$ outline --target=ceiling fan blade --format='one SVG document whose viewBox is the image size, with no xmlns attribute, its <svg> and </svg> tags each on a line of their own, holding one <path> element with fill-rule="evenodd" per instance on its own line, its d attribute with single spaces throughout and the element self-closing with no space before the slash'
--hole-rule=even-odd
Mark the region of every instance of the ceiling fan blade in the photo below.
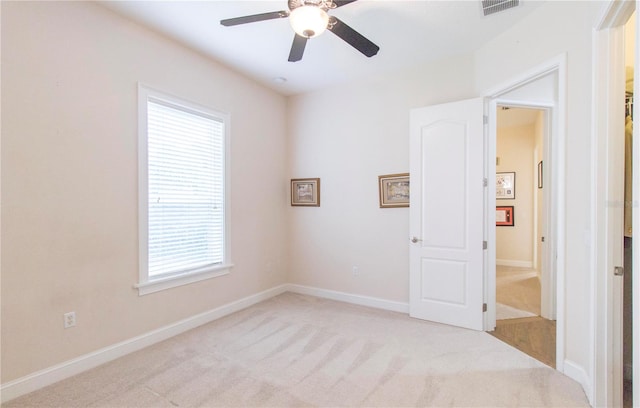
<svg viewBox="0 0 640 408">
<path fill-rule="evenodd" d="M 220 24 L 224 26 L 232 26 L 249 23 L 267 20 L 273 19 L 284 18 L 288 17 L 289 13 L 286 11 L 275 11 L 277 12 L 260 13 L 262 14 L 251 15 L 240 17 L 221 20 Z"/>
<path fill-rule="evenodd" d="M 333 0 L 333 3 L 336 4 L 336 7 L 340 7 L 351 3 L 356 1 L 358 0 Z"/>
<path fill-rule="evenodd" d="M 305 48 L 307 42 L 307 38 L 296 34 L 293 41 L 288 61 L 292 62 L 301 61 Z"/>
<path fill-rule="evenodd" d="M 378 46 L 366 38 L 336 17 L 331 17 L 333 24 L 329 24 L 329 30 L 355 48 L 367 57 L 371 57 L 377 54 L 379 50 Z"/>
</svg>

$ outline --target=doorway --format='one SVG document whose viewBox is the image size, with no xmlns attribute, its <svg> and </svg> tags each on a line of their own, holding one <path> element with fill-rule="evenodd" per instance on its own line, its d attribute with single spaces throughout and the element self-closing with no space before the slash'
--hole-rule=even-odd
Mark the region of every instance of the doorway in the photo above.
<svg viewBox="0 0 640 408">
<path fill-rule="evenodd" d="M 542 277 L 549 273 L 546 269 L 545 237 L 546 233 L 544 189 L 544 173 L 545 141 L 547 137 L 547 112 L 542 109 L 503 105 L 498 105 L 496 113 L 496 261 L 496 329 L 490 334 L 548 365 L 555 368 L 556 332 L 556 321 L 542 317 L 542 299 L 549 299 L 548 295 L 542 296 Z M 549 290 L 549 285 L 545 285 L 545 290 Z"/>
<path fill-rule="evenodd" d="M 546 133 L 544 166 L 545 206 L 547 210 L 545 243 L 548 253 L 543 270 L 548 272 L 541 277 L 541 314 L 557 321 L 555 368 L 564 373 L 564 269 L 557 266 L 564 265 L 564 218 L 564 161 L 567 59 L 564 53 L 487 93 L 485 97 L 413 109 L 410 113 L 410 167 L 412 182 L 410 209 L 410 276 L 409 310 L 412 317 L 480 330 L 493 331 L 496 326 L 496 227 L 496 183 L 488 181 L 496 175 L 496 110 L 498 105 L 540 109 L 546 112 Z M 441 177 L 441 168 L 452 169 L 446 177 Z"/>
<path fill-rule="evenodd" d="M 625 166 L 626 155 L 630 155 L 634 163 L 638 163 L 640 158 L 637 127 L 626 132 L 627 116 L 637 116 L 637 109 L 633 105 L 633 95 L 640 90 L 639 84 L 633 69 L 638 63 L 638 32 L 629 25 L 637 24 L 638 13 L 634 16 L 635 2 L 612 2 L 608 4 L 596 28 L 594 47 L 595 74 L 594 83 L 597 118 L 592 146 L 595 153 L 594 196 L 592 200 L 595 211 L 593 225 L 596 230 L 594 283 L 596 299 L 594 313 L 595 356 L 594 361 L 594 406 L 638 406 L 640 399 L 640 387 L 637 381 L 631 385 L 625 378 L 639 378 L 639 354 L 637 348 L 630 350 L 629 345 L 638 344 L 640 333 L 638 322 L 640 314 L 640 303 L 631 301 L 631 294 L 640 292 L 639 279 L 631 279 L 632 270 L 638 270 L 640 260 L 632 255 L 640 250 L 640 243 L 634 231 L 640 230 L 638 220 L 639 166 Z M 631 203 L 632 231 L 625 231 L 625 202 Z M 625 196 L 626 182 L 632 180 L 632 200 Z M 633 142 L 626 153 L 627 133 Z M 625 167 L 631 167 L 631 174 L 626 174 Z"/>
</svg>

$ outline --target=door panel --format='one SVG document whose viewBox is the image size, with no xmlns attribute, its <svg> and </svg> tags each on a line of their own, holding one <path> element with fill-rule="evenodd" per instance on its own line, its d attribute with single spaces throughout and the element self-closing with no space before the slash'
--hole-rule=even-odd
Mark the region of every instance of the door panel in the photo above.
<svg viewBox="0 0 640 408">
<path fill-rule="evenodd" d="M 411 182 L 410 227 L 413 239 L 410 248 L 410 315 L 414 317 L 479 330 L 483 329 L 483 251 L 482 247 L 484 218 L 483 199 L 483 100 L 480 98 L 412 110 L 410 122 Z"/>
<path fill-rule="evenodd" d="M 427 164 L 421 167 L 421 185 L 423 189 L 420 219 L 423 220 L 420 232 L 424 242 L 431 247 L 464 249 L 466 241 L 465 210 L 466 202 L 464 189 L 460 188 L 459 182 L 466 183 L 466 168 L 465 157 L 467 153 L 465 124 L 461 122 L 440 121 L 421 128 L 422 163 Z M 442 217 L 447 213 L 464 215 L 460 217 Z M 446 199 L 438 200 L 432 197 L 446 197 Z"/>
<path fill-rule="evenodd" d="M 433 301 L 455 305 L 464 305 L 466 297 L 465 289 L 466 271 L 466 266 L 465 262 L 441 260 L 423 259 L 421 269 L 422 301 Z"/>
</svg>

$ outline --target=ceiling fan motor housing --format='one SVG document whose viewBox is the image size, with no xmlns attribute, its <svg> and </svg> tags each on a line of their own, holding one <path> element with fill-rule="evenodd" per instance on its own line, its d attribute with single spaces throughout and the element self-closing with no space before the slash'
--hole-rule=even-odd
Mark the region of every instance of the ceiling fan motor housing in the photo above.
<svg viewBox="0 0 640 408">
<path fill-rule="evenodd" d="M 293 11 L 297 8 L 304 6 L 314 6 L 319 8 L 325 11 L 336 8 L 338 6 L 331 0 L 288 0 L 288 6 L 289 10 Z"/>
</svg>

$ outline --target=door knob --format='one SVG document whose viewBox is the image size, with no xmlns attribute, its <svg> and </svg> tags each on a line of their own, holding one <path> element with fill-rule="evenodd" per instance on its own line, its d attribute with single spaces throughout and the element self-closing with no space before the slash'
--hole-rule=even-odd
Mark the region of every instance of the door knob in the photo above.
<svg viewBox="0 0 640 408">
<path fill-rule="evenodd" d="M 417 238 L 417 236 L 416 238 L 415 236 L 411 238 L 411 242 L 414 243 L 421 242 L 422 240 Z"/>
</svg>

